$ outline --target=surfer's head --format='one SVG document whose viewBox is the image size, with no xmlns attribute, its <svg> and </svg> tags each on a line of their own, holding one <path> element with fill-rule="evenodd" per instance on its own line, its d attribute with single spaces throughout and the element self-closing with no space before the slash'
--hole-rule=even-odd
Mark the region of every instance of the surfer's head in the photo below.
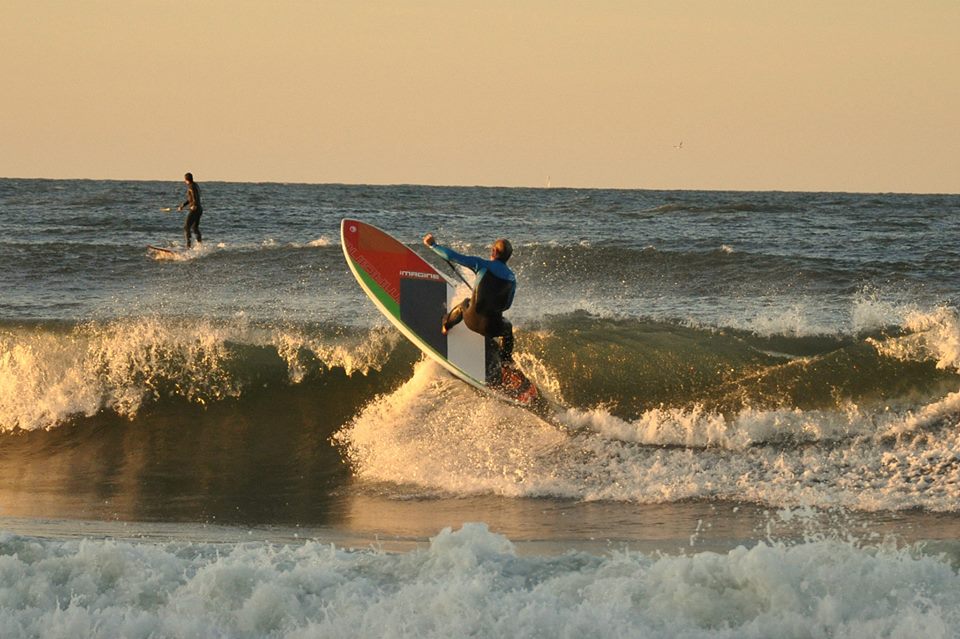
<svg viewBox="0 0 960 639">
<path fill-rule="evenodd" d="M 193 182 L 194 180 L 192 173 L 189 172 L 185 173 L 184 178 L 186 182 Z"/>
<path fill-rule="evenodd" d="M 501 238 L 495 241 L 492 247 L 491 252 L 492 258 L 504 262 L 508 261 L 512 254 L 512 246 L 509 240 Z"/>
</svg>

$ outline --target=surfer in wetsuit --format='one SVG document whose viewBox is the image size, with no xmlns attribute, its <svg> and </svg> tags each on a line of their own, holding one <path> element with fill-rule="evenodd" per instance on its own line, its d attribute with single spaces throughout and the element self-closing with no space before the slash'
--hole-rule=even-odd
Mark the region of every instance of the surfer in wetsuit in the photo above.
<svg viewBox="0 0 960 639">
<path fill-rule="evenodd" d="M 500 361 L 506 365 L 512 365 L 513 345 L 513 325 L 502 315 L 512 304 L 516 288 L 516 277 L 506 263 L 512 255 L 512 245 L 507 239 L 498 239 L 491 247 L 490 261 L 480 257 L 463 255 L 436 243 L 432 234 L 428 233 L 423 239 L 424 243 L 444 259 L 458 263 L 478 273 L 474 284 L 472 297 L 464 300 L 445 314 L 442 320 L 442 331 L 445 335 L 448 330 L 461 321 L 465 321 L 467 328 L 488 338 L 500 338 Z"/>
<path fill-rule="evenodd" d="M 189 213 L 186 219 L 184 227 L 187 248 L 191 248 L 191 230 L 195 234 L 198 245 L 202 244 L 202 239 L 199 224 L 203 211 L 200 195 L 200 191 L 199 187 L 194 180 L 192 174 L 188 172 L 184 175 L 184 180 L 187 186 L 187 200 L 182 203 L 178 206 L 178 211 L 182 211 L 185 205 L 189 207 Z"/>
</svg>

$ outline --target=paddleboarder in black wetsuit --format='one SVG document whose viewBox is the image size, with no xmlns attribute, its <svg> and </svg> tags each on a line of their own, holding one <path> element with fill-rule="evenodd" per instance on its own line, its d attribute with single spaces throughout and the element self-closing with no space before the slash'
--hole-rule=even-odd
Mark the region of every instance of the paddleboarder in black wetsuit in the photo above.
<svg viewBox="0 0 960 639">
<path fill-rule="evenodd" d="M 513 345 L 513 325 L 502 315 L 512 304 L 516 288 L 516 277 L 506 263 L 512 254 L 512 246 L 507 239 L 498 239 L 492 246 L 490 260 L 458 253 L 449 248 L 437 244 L 432 234 L 428 233 L 423 239 L 424 243 L 444 259 L 455 262 L 473 270 L 477 275 L 474 285 L 472 297 L 464 300 L 448 312 L 442 319 L 442 331 L 445 335 L 451 327 L 464 320 L 468 328 L 488 338 L 500 338 L 500 359 L 503 364 L 512 365 Z"/>
<path fill-rule="evenodd" d="M 178 211 L 182 211 L 184 206 L 188 206 L 190 211 L 186 219 L 184 227 L 187 248 L 191 248 L 191 230 L 195 234 L 198 245 L 202 244 L 202 239 L 199 224 L 203 211 L 200 195 L 200 191 L 199 187 L 194 180 L 192 174 L 188 172 L 184 175 L 184 180 L 187 186 L 187 200 L 178 206 Z"/>
</svg>

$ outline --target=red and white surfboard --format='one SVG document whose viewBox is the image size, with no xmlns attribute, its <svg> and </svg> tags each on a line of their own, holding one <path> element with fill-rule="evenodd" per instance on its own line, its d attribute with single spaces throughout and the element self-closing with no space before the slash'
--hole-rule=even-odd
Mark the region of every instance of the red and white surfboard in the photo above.
<svg viewBox="0 0 960 639">
<path fill-rule="evenodd" d="M 341 242 L 346 261 L 361 287 L 378 308 L 411 342 L 457 377 L 478 388 L 528 406 L 540 399 L 536 386 L 518 371 L 510 368 L 505 375 L 494 343 L 469 329 L 462 322 L 452 327 L 445 336 L 440 329 L 445 311 L 458 303 L 455 283 L 411 249 L 384 231 L 358 220 L 344 219 L 341 224 Z"/>
</svg>

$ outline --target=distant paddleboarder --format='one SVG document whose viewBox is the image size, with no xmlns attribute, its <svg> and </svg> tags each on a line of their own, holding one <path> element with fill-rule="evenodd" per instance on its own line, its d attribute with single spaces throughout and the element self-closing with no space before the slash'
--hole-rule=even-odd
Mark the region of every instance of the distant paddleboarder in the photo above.
<svg viewBox="0 0 960 639">
<path fill-rule="evenodd" d="M 178 211 L 182 211 L 185 206 L 189 207 L 189 212 L 185 222 L 184 229 L 187 249 L 191 247 L 191 230 L 195 235 L 198 246 L 202 243 L 202 239 L 199 224 L 203 211 L 199 187 L 194 180 L 192 173 L 187 172 L 184 177 L 185 184 L 187 185 L 187 200 L 182 203 L 178 206 Z"/>
<path fill-rule="evenodd" d="M 512 365 L 513 341 L 513 325 L 503 317 L 503 312 L 511 308 L 516 288 L 516 276 L 506 264 L 512 254 L 512 246 L 508 239 L 498 239 L 492 246 L 490 260 L 474 256 L 463 255 L 436 243 L 433 234 L 429 233 L 422 239 L 425 244 L 446 260 L 458 263 L 477 273 L 472 296 L 450 310 L 442 319 L 442 331 L 445 335 L 448 330 L 461 321 L 465 321 L 467 328 L 488 338 L 500 338 L 500 359 L 503 364 Z"/>
</svg>

